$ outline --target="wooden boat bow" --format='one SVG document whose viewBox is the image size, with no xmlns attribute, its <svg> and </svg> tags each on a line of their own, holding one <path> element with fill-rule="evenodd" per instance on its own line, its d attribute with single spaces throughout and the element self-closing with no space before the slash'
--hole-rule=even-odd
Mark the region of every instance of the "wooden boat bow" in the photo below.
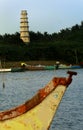
<svg viewBox="0 0 83 130">
<path fill-rule="evenodd" d="M 2 124 L 1 122 L 4 121 L 9 121 L 7 125 L 12 127 L 14 126 L 11 126 L 11 120 L 13 120 L 15 124 L 16 121 L 23 120 L 21 121 L 24 122 L 24 119 L 19 119 L 21 115 L 22 115 L 27 118 L 30 118 L 25 120 L 27 120 L 31 120 L 31 119 L 33 120 L 34 119 L 35 121 L 34 116 L 37 116 L 39 123 L 40 122 L 44 123 L 42 119 L 43 111 L 45 114 L 44 109 L 44 107 L 47 107 L 47 111 L 50 113 L 50 117 L 46 117 L 49 118 L 45 120 L 45 121 L 49 120 L 49 125 L 48 123 L 46 127 L 45 124 L 41 128 L 41 129 L 37 129 L 37 128 L 38 127 L 40 127 L 40 125 L 36 124 L 34 124 L 38 126 L 36 127 L 37 130 L 43 130 L 43 127 L 47 128 L 45 129 L 49 128 L 51 122 L 55 112 L 56 112 L 56 108 L 57 109 L 60 102 L 65 91 L 68 86 L 72 81 L 72 76 L 78 74 L 75 72 L 68 71 L 69 76 L 67 78 L 61 77 L 55 77 L 43 88 L 38 91 L 36 95 L 29 100 L 27 101 L 23 104 L 17 107 L 10 110 L 5 111 L 1 112 L 0 111 L 0 127 L 1 125 L 3 126 L 8 130 L 5 126 L 5 122 Z M 27 121 L 27 125 L 26 123 L 27 128 L 29 127 L 29 125 L 31 126 L 32 129 L 31 130 L 35 130 L 35 127 L 34 125 L 33 125 L 33 121 L 31 121 L 32 124 L 31 125 L 30 124 L 30 122 L 29 122 Z M 28 130 L 30 129 L 21 129 L 22 130 Z M 31 114 L 34 113 L 35 110 L 35 114 Z M 26 117 L 26 113 L 28 113 L 27 115 Z M 32 118 L 30 117 L 33 117 L 33 119 Z M 1 130 L 3 130 L 2 128 Z M 15 119 L 16 117 L 16 120 Z"/>
</svg>

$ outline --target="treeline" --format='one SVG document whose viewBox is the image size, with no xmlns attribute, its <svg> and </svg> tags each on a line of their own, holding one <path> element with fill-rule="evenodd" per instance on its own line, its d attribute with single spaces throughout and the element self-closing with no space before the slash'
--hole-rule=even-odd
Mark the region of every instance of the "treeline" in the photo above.
<svg viewBox="0 0 83 130">
<path fill-rule="evenodd" d="M 18 45 L 23 42 L 22 41 L 20 38 L 20 34 L 17 32 L 14 34 L 9 34 L 5 33 L 4 35 L 0 35 L 0 44 L 15 44 L 13 45 L 17 44 Z"/>
<path fill-rule="evenodd" d="M 83 61 L 83 20 L 80 25 L 77 24 L 74 26 L 73 27 L 60 30 L 60 32 L 56 33 L 49 34 L 46 32 L 43 33 L 43 34 L 40 32 L 36 32 L 30 31 L 30 43 L 27 45 L 26 46 L 20 38 L 20 34 L 17 32 L 14 34 L 8 34 L 0 35 L 0 56 L 3 57 L 8 61 L 13 61 L 26 60 L 24 61 L 33 60 L 58 60 L 62 62 L 71 63 L 76 64 L 74 63 L 79 63 Z"/>
<path fill-rule="evenodd" d="M 80 25 L 77 24 L 74 26 L 73 27 L 60 30 L 60 32 L 59 33 L 55 33 L 49 34 L 46 32 L 45 31 L 43 35 L 41 32 L 34 33 L 36 32 L 30 32 L 31 42 L 35 42 L 34 41 L 38 42 L 42 41 L 43 42 L 49 42 L 49 41 L 53 42 L 63 40 L 71 40 L 69 41 L 75 40 L 79 40 L 79 41 L 83 40 L 83 20 Z"/>
</svg>

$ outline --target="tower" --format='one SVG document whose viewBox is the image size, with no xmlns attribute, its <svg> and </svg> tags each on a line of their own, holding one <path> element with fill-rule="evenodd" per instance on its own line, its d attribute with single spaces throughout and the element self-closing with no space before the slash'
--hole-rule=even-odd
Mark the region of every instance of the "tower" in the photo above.
<svg viewBox="0 0 83 130">
<path fill-rule="evenodd" d="M 26 10 L 22 10 L 21 12 L 20 25 L 20 37 L 26 45 L 27 44 L 30 42 L 29 29 L 28 22 L 27 11 Z"/>
</svg>

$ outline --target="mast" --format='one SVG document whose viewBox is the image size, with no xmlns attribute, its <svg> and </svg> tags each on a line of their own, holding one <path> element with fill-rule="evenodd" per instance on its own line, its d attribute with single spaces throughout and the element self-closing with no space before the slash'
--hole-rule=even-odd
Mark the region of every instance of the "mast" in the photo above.
<svg viewBox="0 0 83 130">
<path fill-rule="evenodd" d="M 21 12 L 20 25 L 20 37 L 26 45 L 27 44 L 30 42 L 29 29 L 28 23 L 28 19 L 27 15 L 28 15 L 26 10 L 22 10 Z"/>
</svg>

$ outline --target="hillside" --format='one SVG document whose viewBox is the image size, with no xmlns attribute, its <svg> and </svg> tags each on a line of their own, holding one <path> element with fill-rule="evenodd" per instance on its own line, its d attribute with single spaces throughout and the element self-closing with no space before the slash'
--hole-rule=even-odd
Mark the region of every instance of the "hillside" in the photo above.
<svg viewBox="0 0 83 130">
<path fill-rule="evenodd" d="M 79 64 L 77 63 L 83 62 L 83 22 L 81 22 L 81 25 L 76 24 L 76 25 L 70 28 L 63 29 L 58 33 L 49 34 L 46 32 L 45 31 L 43 35 L 41 32 L 34 33 L 36 32 L 34 32 L 30 31 L 30 35 L 31 43 L 30 41 L 29 45 L 25 45 L 20 38 L 20 34 L 17 32 L 14 34 L 8 34 L 0 35 L 0 55 L 1 59 L 5 59 L 7 61 L 27 61 L 38 60 L 36 61 L 42 60 L 46 61 L 51 60 L 58 60 L 62 62 L 75 64 L 75 63 Z"/>
</svg>

